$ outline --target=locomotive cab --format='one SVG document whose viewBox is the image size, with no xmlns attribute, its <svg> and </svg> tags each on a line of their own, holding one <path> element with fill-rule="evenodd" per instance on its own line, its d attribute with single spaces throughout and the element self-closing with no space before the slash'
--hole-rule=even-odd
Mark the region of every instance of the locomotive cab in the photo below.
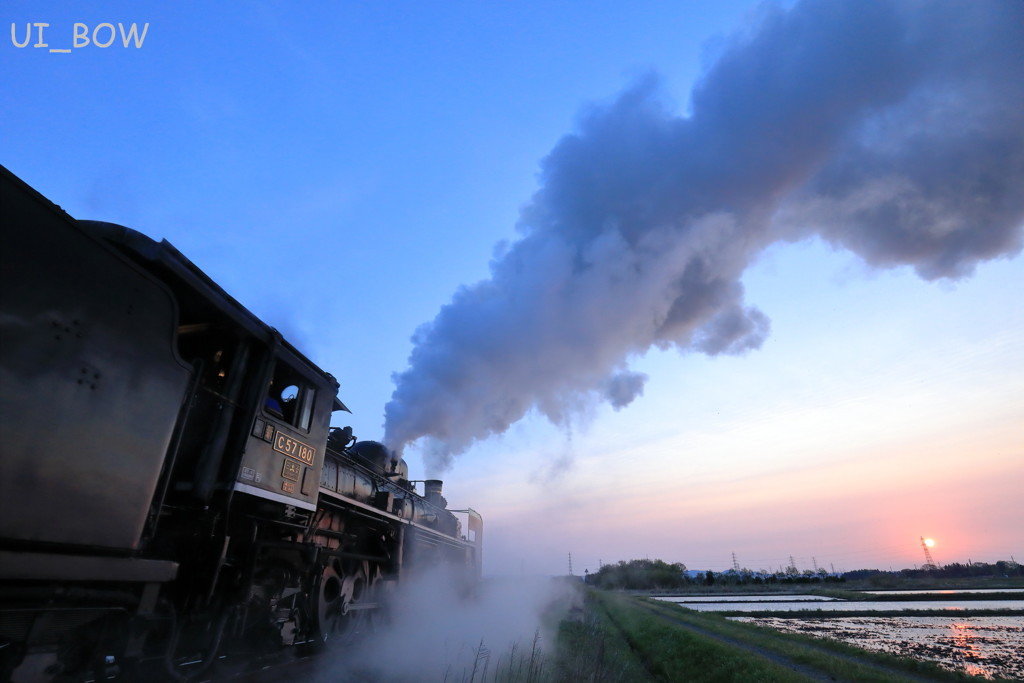
<svg viewBox="0 0 1024 683">
<path fill-rule="evenodd" d="M 271 365 L 269 379 L 258 406 L 251 431 L 234 486 L 235 490 L 309 510 L 315 510 L 332 411 L 348 409 L 334 396 L 338 385 L 322 375 L 302 371 L 303 365 L 298 355 L 281 346 Z"/>
</svg>

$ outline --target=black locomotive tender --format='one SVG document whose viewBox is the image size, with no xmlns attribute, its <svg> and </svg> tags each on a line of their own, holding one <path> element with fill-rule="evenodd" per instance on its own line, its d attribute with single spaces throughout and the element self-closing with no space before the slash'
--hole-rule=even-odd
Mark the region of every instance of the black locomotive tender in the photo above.
<svg viewBox="0 0 1024 683">
<path fill-rule="evenodd" d="M 419 496 L 405 463 L 377 442 L 353 442 L 350 429 L 330 428 L 331 413 L 348 410 L 336 397 L 338 382 L 236 301 L 171 245 L 114 224 L 75 220 L 0 165 L 0 298 L 0 681 L 39 677 L 66 680 L 143 675 L 182 680 L 240 653 L 344 639 L 374 620 L 406 570 L 444 561 L 477 579 L 481 568 L 482 521 L 473 510 L 460 511 L 467 527 L 446 506 L 439 480 L 426 481 Z"/>
</svg>

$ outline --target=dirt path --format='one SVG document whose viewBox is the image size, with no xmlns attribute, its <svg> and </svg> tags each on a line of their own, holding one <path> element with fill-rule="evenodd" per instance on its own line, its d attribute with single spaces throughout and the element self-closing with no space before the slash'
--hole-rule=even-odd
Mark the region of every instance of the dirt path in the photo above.
<svg viewBox="0 0 1024 683">
<path fill-rule="evenodd" d="M 636 604 L 662 620 L 701 636 L 757 655 L 783 667 L 804 676 L 813 681 L 845 681 L 856 682 L 859 678 L 839 678 L 813 668 L 767 649 L 716 633 L 668 615 L 653 607 L 638 601 Z M 886 667 L 877 663 L 803 643 L 800 647 L 828 656 L 898 679 L 920 683 L 931 683 L 934 679 Z"/>
</svg>

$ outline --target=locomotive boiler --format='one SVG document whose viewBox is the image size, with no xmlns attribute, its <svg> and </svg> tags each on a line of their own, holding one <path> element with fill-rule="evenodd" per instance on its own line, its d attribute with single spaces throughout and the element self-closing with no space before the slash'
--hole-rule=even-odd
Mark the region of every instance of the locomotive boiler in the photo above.
<svg viewBox="0 0 1024 683">
<path fill-rule="evenodd" d="M 389 596 L 410 569 L 444 562 L 469 582 L 480 576 L 483 521 L 473 510 L 449 511 L 439 481 L 411 482 L 406 463 L 380 443 L 355 441 L 349 428 L 330 427 L 332 414 L 348 411 L 337 395 L 339 383 L 224 291 L 173 246 L 113 224 L 75 220 L 0 165 L 0 389 L 0 680 L 185 679 L 205 673 L 212 664 L 251 652 L 302 646 L 317 648 L 360 632 L 381 616 Z"/>
</svg>

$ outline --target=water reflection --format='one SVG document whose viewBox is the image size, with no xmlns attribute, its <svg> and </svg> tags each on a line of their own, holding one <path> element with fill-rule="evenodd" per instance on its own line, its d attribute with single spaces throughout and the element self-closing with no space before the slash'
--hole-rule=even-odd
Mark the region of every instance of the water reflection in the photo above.
<svg viewBox="0 0 1024 683">
<path fill-rule="evenodd" d="M 787 596 L 790 600 L 778 601 L 751 602 L 749 597 L 741 601 L 731 600 L 700 601 L 692 598 L 657 598 L 657 599 L 675 603 L 682 607 L 699 611 L 742 611 L 746 612 L 811 610 L 820 611 L 856 611 L 861 612 L 884 611 L 941 610 L 951 612 L 967 610 L 1021 610 L 1022 602 L 1018 600 L 975 600 L 954 602 L 948 601 L 916 601 L 854 602 L 838 600 L 816 602 L 809 600 L 791 600 L 793 596 Z"/>
<path fill-rule="evenodd" d="M 963 657 L 963 670 L 972 675 L 984 675 L 988 673 L 984 666 L 978 663 L 984 661 L 984 656 L 980 643 L 976 642 L 978 637 L 972 630 L 972 624 L 964 622 L 952 622 L 950 626 L 952 644 L 955 652 Z"/>
<path fill-rule="evenodd" d="M 955 612 L 967 610 L 1024 610 L 1023 600 L 984 600 L 862 601 L 831 600 L 811 595 L 733 595 L 693 597 L 663 597 L 657 598 L 696 611 L 773 612 L 805 612 L 791 617 L 735 617 L 739 621 L 746 621 L 784 631 L 835 639 L 872 650 L 934 662 L 945 668 L 987 678 L 996 677 L 1024 680 L 1024 618 L 1018 616 L 976 617 L 956 616 Z M 949 616 L 914 616 L 914 610 L 940 610 L 950 612 Z M 834 611 L 866 613 L 855 617 L 835 617 L 827 614 Z M 964 591 L 907 591 L 911 593 L 932 592 L 940 596 Z M 900 616 L 871 616 L 871 612 L 901 612 Z M 903 591 L 877 591 L 887 595 Z"/>
<path fill-rule="evenodd" d="M 835 639 L 867 649 L 934 662 L 947 669 L 990 678 L 999 677 L 1017 680 L 1024 679 L 1024 619 L 1017 617 L 866 617 L 820 618 L 737 617 L 735 620 L 771 627 L 781 631 Z"/>
<path fill-rule="evenodd" d="M 751 595 L 742 595 L 683 596 L 662 596 L 655 599 L 679 604 L 692 602 L 697 603 L 727 603 L 742 602 L 746 603 L 769 602 L 815 602 L 840 600 L 837 598 L 815 595 L 785 594 Z"/>
<path fill-rule="evenodd" d="M 878 590 L 858 591 L 858 592 L 871 595 L 929 594 L 942 595 L 971 594 L 1002 593 L 1024 593 L 1024 588 L 1004 588 L 1002 589 L 946 589 L 924 590 Z"/>
</svg>

